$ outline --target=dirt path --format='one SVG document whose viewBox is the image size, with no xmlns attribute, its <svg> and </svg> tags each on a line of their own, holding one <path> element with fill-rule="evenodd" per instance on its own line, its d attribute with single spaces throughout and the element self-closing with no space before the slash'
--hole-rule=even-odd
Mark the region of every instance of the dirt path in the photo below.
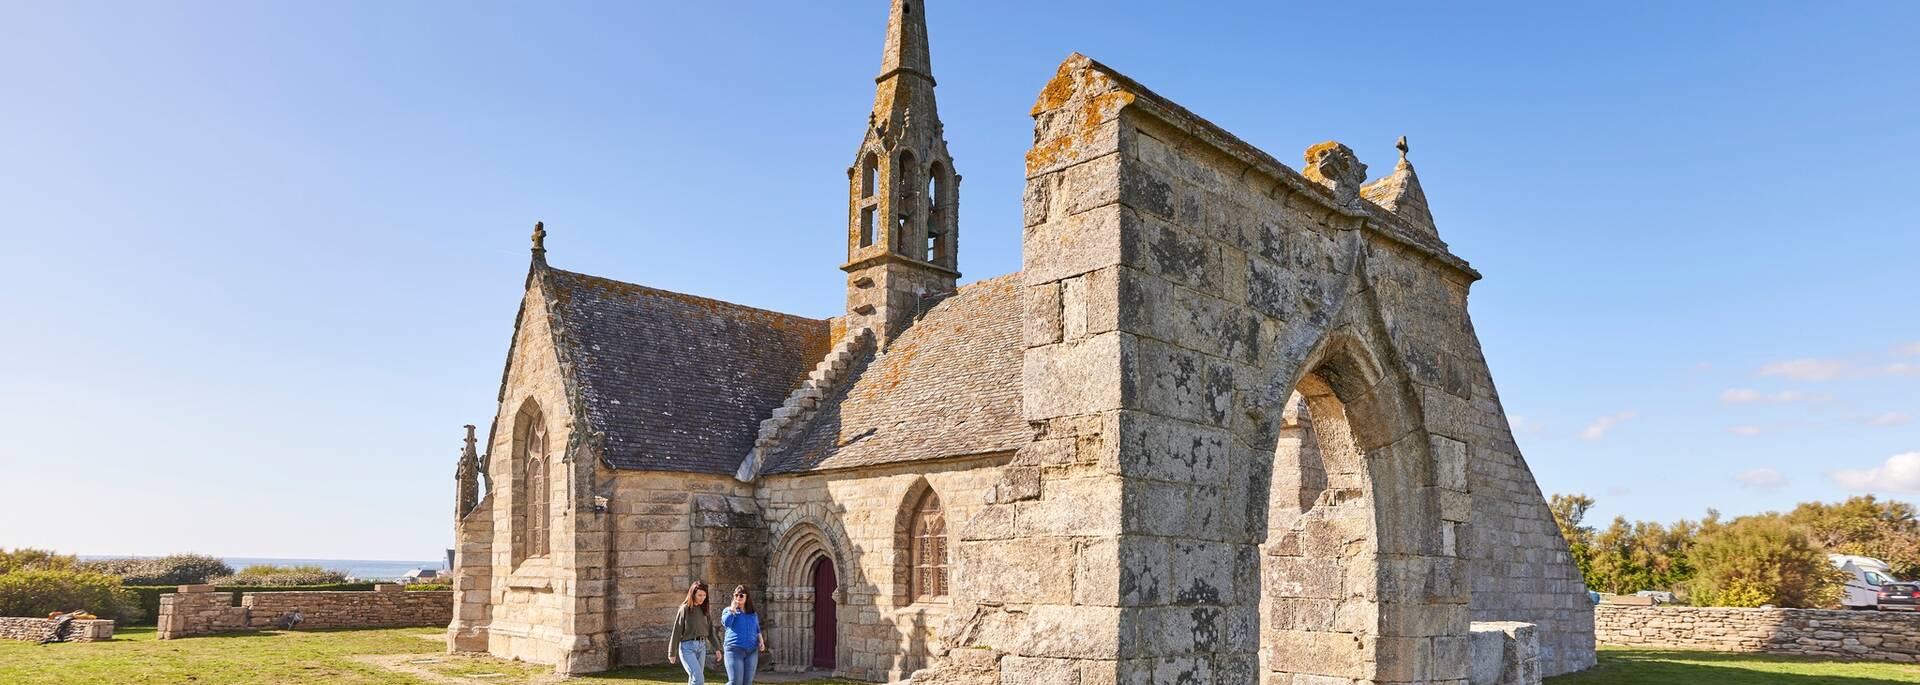
<svg viewBox="0 0 1920 685">
<path fill-rule="evenodd" d="M 349 658 L 354 660 L 418 678 L 424 681 L 438 685 L 500 685 L 507 682 L 516 685 L 545 685 L 565 681 L 565 677 L 550 672 L 527 677 L 500 671 L 496 677 L 488 677 L 486 673 L 460 676 L 438 673 L 426 667 L 430 664 L 441 663 L 457 663 L 467 658 L 442 654 L 392 654 L 388 655 L 358 655 Z"/>
</svg>

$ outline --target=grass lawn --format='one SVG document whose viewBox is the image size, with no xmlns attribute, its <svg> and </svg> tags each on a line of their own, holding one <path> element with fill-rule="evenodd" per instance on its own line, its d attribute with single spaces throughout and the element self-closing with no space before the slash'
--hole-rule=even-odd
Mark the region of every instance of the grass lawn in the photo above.
<svg viewBox="0 0 1920 685">
<path fill-rule="evenodd" d="M 485 657 L 445 655 L 441 643 L 424 638 L 438 635 L 430 628 L 318 631 L 264 631 L 159 641 L 153 628 L 118 628 L 113 641 L 43 645 L 0 639 L 0 683 L 19 685 L 90 683 L 192 685 L 248 684 L 303 685 L 535 685 L 562 681 L 547 667 Z M 675 666 L 624 669 L 590 677 L 588 681 L 658 685 L 684 684 L 686 676 Z M 716 671 L 709 674 L 709 682 L 725 683 L 725 677 Z M 815 680 L 806 685 L 823 685 L 845 681 Z"/>
<path fill-rule="evenodd" d="M 1829 661 L 1799 658 L 1693 651 L 1654 650 L 1601 647 L 1597 667 L 1584 672 L 1546 679 L 1547 685 L 1646 685 L 1669 684 L 1746 685 L 1878 685 L 1900 683 L 1920 683 L 1920 666 L 1900 664 Z"/>
<path fill-rule="evenodd" d="M 269 683 L 291 685 L 543 685 L 562 681 L 547 667 L 484 657 L 445 655 L 433 630 L 424 628 L 243 633 L 159 642 L 152 628 L 122 628 L 111 642 L 40 645 L 16 641 L 0 641 L 0 683 L 15 685 L 87 683 L 201 685 Z M 1853 663 L 1725 653 L 1602 648 L 1596 669 L 1547 680 L 1548 685 L 1878 685 L 1920 682 L 1920 665 Z M 575 681 L 668 685 L 685 683 L 685 676 L 674 666 L 624 669 Z M 724 684 L 724 676 L 711 671 L 708 682 Z M 807 685 L 844 682 L 816 680 Z"/>
</svg>

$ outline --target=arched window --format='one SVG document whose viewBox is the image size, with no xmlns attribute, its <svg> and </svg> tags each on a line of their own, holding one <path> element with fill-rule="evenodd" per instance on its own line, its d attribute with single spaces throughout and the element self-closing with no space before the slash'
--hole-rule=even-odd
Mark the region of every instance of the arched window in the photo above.
<svg viewBox="0 0 1920 685">
<path fill-rule="evenodd" d="M 861 198 L 873 197 L 875 191 L 876 177 L 879 162 L 876 155 L 872 153 L 867 153 L 862 160 L 862 175 Z"/>
<path fill-rule="evenodd" d="M 513 456 L 519 481 L 515 497 L 516 509 L 514 517 L 519 526 L 513 537 L 517 559 L 547 555 L 550 549 L 551 487 L 547 433 L 545 423 L 537 404 L 529 401 L 517 415 Z"/>
<path fill-rule="evenodd" d="M 901 254 L 914 254 L 914 246 L 920 239 L 920 226 L 916 223 L 924 216 L 917 211 L 915 196 L 919 187 L 914 176 L 916 172 L 915 158 L 910 151 L 902 151 L 895 165 L 894 192 L 896 196 L 894 203 L 893 232 L 891 250 Z"/>
<path fill-rule="evenodd" d="M 936 160 L 930 165 L 927 181 L 927 241 L 923 258 L 928 262 L 942 263 L 946 256 L 947 249 L 947 172 L 943 164 Z"/>
<path fill-rule="evenodd" d="M 938 496 L 929 488 L 922 495 L 914 506 L 908 530 L 909 549 L 909 596 L 912 601 L 934 600 L 946 598 L 948 587 L 947 560 L 947 541 L 942 507 Z"/>
<path fill-rule="evenodd" d="M 861 192 L 859 206 L 859 247 L 871 246 L 874 240 L 876 203 L 871 201 L 876 191 L 876 179 L 878 171 L 879 161 L 875 153 L 867 153 L 861 161 Z"/>
</svg>

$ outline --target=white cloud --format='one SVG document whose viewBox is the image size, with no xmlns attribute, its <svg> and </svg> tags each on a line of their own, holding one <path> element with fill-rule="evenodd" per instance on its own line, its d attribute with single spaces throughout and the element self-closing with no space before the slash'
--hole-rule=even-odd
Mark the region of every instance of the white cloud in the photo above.
<svg viewBox="0 0 1920 685">
<path fill-rule="evenodd" d="M 1872 427 L 1884 427 L 1902 425 L 1914 422 L 1914 416 L 1902 412 L 1891 411 L 1868 417 L 1861 421 L 1866 425 Z"/>
<path fill-rule="evenodd" d="M 1765 427 L 1754 425 L 1739 425 L 1735 426 L 1731 426 L 1726 429 L 1731 434 L 1744 437 L 1750 437 L 1759 435 L 1767 431 Z"/>
<path fill-rule="evenodd" d="M 1620 413 L 1598 418 L 1577 434 L 1580 439 L 1592 441 L 1601 439 L 1609 432 L 1623 422 L 1638 417 L 1638 410 L 1628 410 Z"/>
<path fill-rule="evenodd" d="M 1803 381 L 1827 381 L 1836 379 L 1848 371 L 1849 365 L 1841 361 L 1805 358 L 1767 364 L 1758 371 L 1760 376 L 1780 376 Z"/>
<path fill-rule="evenodd" d="M 1521 415 L 1508 415 L 1509 428 L 1516 433 L 1537 434 L 1541 432 L 1545 429 L 1544 423 Z"/>
<path fill-rule="evenodd" d="M 1920 493 L 1920 452 L 1906 452 L 1889 457 L 1881 466 L 1868 469 L 1849 469 L 1829 472 L 1828 476 L 1837 485 L 1850 490 L 1867 492 Z"/>
<path fill-rule="evenodd" d="M 1632 490 L 1624 486 L 1619 486 L 1610 486 L 1606 491 L 1607 497 L 1624 497 L 1632 494 Z"/>
<path fill-rule="evenodd" d="M 1898 362 L 1882 365 L 1861 365 L 1851 362 L 1827 359 L 1803 358 L 1766 364 L 1757 373 L 1761 376 L 1778 376 L 1795 380 L 1818 382 L 1849 378 L 1869 378 L 1920 375 L 1920 364 Z M 1902 347 L 1903 354 L 1909 348 Z"/>
<path fill-rule="evenodd" d="M 1759 490 L 1776 490 L 1788 484 L 1789 480 L 1783 473 L 1771 468 L 1756 468 L 1739 472 L 1732 478 L 1744 487 Z"/>
<path fill-rule="evenodd" d="M 1920 356 L 1920 340 L 1896 347 L 1896 353 L 1902 356 Z"/>
<path fill-rule="evenodd" d="M 1786 390 L 1770 393 L 1752 389 L 1729 389 L 1720 394 L 1720 402 L 1727 404 L 1783 403 L 1806 401 L 1811 402 L 1829 401 L 1833 399 L 1830 395 L 1792 390 Z"/>
</svg>

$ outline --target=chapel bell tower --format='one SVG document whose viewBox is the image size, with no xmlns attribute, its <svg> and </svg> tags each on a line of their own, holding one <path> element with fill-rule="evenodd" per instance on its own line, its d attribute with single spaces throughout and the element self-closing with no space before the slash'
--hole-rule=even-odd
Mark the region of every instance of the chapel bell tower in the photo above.
<svg viewBox="0 0 1920 685">
<path fill-rule="evenodd" d="M 873 328 L 881 341 L 890 340 L 910 323 L 923 297 L 954 290 L 958 276 L 958 176 L 949 156 L 935 102 L 923 0 L 892 0 L 880 73 L 869 124 L 849 175 L 848 258 L 842 269 L 847 272 L 847 329 Z"/>
</svg>

